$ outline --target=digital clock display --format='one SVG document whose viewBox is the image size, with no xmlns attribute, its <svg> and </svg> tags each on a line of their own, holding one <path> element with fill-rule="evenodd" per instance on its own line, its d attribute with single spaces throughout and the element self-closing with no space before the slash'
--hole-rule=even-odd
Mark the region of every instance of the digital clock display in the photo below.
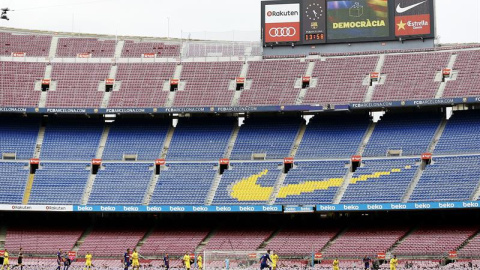
<svg viewBox="0 0 480 270">
<path fill-rule="evenodd" d="M 303 28 L 302 27 L 303 44 L 309 44 L 326 43 L 326 38 L 325 34 L 326 32 L 326 0 L 303 0 L 302 13 L 302 22 Z"/>
<path fill-rule="evenodd" d="M 325 38 L 325 37 L 324 33 L 320 33 L 322 34 L 305 34 L 304 40 L 306 41 L 317 40 L 324 40 Z"/>
</svg>

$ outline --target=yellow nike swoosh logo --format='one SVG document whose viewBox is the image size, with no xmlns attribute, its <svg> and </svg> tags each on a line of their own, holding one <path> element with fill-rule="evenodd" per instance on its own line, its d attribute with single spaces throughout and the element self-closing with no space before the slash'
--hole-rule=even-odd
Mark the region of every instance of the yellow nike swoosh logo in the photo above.
<svg viewBox="0 0 480 270">
<path fill-rule="evenodd" d="M 264 201 L 268 200 L 270 196 L 273 191 L 273 187 L 263 187 L 257 184 L 257 180 L 268 173 L 268 169 L 266 169 L 261 172 L 257 174 L 252 175 L 239 181 L 232 186 L 232 191 L 230 195 L 234 198 L 240 201 Z"/>
<path fill-rule="evenodd" d="M 266 187 L 262 186 L 257 183 L 258 179 L 264 176 L 268 173 L 268 168 L 258 173 L 242 179 L 233 185 L 230 192 L 231 197 L 240 201 L 267 201 L 270 197 L 273 191 L 274 187 Z M 289 196 L 293 196 L 300 195 L 304 193 L 312 193 L 318 190 L 326 190 L 333 187 L 340 187 L 343 182 L 343 178 L 331 178 L 327 180 L 317 181 L 307 181 L 296 184 L 291 184 L 281 187 L 277 196 L 277 198 L 285 198 Z M 382 176 L 389 175 L 393 173 L 397 173 L 402 171 L 402 169 L 396 168 L 389 171 L 382 171 L 358 176 L 351 179 L 349 184 L 355 184 L 359 182 L 380 178 Z M 411 169 L 411 166 L 405 166 L 405 169 Z"/>
</svg>

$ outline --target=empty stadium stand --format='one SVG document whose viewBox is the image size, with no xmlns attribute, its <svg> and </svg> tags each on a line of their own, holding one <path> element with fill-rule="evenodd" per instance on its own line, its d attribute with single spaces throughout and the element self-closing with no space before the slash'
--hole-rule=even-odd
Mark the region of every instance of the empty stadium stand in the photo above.
<svg viewBox="0 0 480 270">
<path fill-rule="evenodd" d="M 375 86 L 374 94 L 372 98 L 373 101 L 392 100 L 423 99 L 434 98 L 441 83 L 434 80 L 437 73 L 442 71 L 442 69 L 447 67 L 451 54 L 446 52 L 441 53 L 396 54 L 386 56 L 384 64 L 380 73 L 386 76 L 385 83 Z"/>
<path fill-rule="evenodd" d="M 466 51 L 461 51 L 457 52 L 457 58 L 453 67 L 454 71 L 459 72 L 455 80 L 449 81 L 447 82 L 445 90 L 443 94 L 444 97 L 476 96 L 480 96 L 479 86 L 480 86 L 476 75 L 480 70 L 477 64 L 480 59 L 480 51 L 476 50 L 470 50 Z"/>
<path fill-rule="evenodd" d="M 312 74 L 312 78 L 317 78 L 317 86 L 308 88 L 307 92 L 302 104 L 344 104 L 352 102 L 363 102 L 367 92 L 368 85 L 363 84 L 364 79 L 374 70 L 378 61 L 378 56 L 371 56 L 369 57 L 330 58 L 325 61 L 315 61 L 315 67 Z"/>
<path fill-rule="evenodd" d="M 288 105 L 295 104 L 296 99 L 301 89 L 294 88 L 297 79 L 300 80 L 305 75 L 308 63 L 297 60 L 271 60 L 267 61 L 250 61 L 247 76 L 247 80 L 252 80 L 252 84 L 250 89 L 243 90 L 239 101 L 239 105 Z"/>
<path fill-rule="evenodd" d="M 120 257 L 119 254 L 121 255 L 126 251 L 126 247 L 133 249 L 144 235 L 145 235 L 146 231 L 140 224 L 134 228 L 121 228 L 114 230 L 109 230 L 108 228 L 100 227 L 94 228 L 86 238 L 77 253 L 81 256 L 85 256 L 86 252 L 89 252 L 96 255 L 97 257 L 114 256 Z"/>
<path fill-rule="evenodd" d="M 332 202 L 340 186 L 342 185 L 344 176 L 347 172 L 346 165 L 348 165 L 347 161 L 311 161 L 307 162 L 296 162 L 294 168 L 289 171 L 286 177 L 283 185 L 280 190 L 275 203 L 286 205 L 294 205 L 298 204 L 305 205 L 320 203 L 328 203 Z"/>
<path fill-rule="evenodd" d="M 48 56 L 51 43 L 52 37 L 48 35 L 33 35 L 9 33 L 4 32 L 0 32 L 0 55 L 10 56 L 14 53 L 25 53 L 25 56 Z"/>
<path fill-rule="evenodd" d="M 150 235 L 145 243 L 141 247 L 141 253 L 145 255 L 155 255 L 167 253 L 171 255 L 183 255 L 187 251 L 193 251 L 202 241 L 207 236 L 208 230 L 204 229 L 184 229 L 172 228 L 168 229 L 162 228 L 158 228 Z"/>
<path fill-rule="evenodd" d="M 413 201 L 444 201 L 469 200 L 478 186 L 480 178 L 480 170 L 478 166 L 480 163 L 480 156 L 460 156 L 456 157 L 439 157 L 433 159 L 433 164 L 427 166 L 414 190 L 410 200 Z"/>
<path fill-rule="evenodd" d="M 132 58 L 140 58 L 144 54 L 154 53 L 156 57 L 176 57 L 180 55 L 180 45 L 174 44 L 166 44 L 162 42 L 136 42 L 132 40 L 125 40 L 122 52 L 121 57 Z"/>
<path fill-rule="evenodd" d="M 319 251 L 337 234 L 339 230 L 334 228 L 325 228 L 297 229 L 290 228 L 282 230 L 269 242 L 265 248 L 273 250 L 277 254 L 285 256 L 290 255 L 300 255 L 307 254 L 313 250 L 315 251 Z M 309 243 L 308 245 L 304 245 L 303 243 Z"/>
<path fill-rule="evenodd" d="M 236 118 L 213 117 L 205 118 L 182 118 L 178 121 L 167 155 L 167 160 L 182 161 L 202 160 L 207 161 L 217 160 L 223 158 L 228 146 L 228 142 L 233 131 L 234 125 L 238 124 Z"/>
<path fill-rule="evenodd" d="M 420 160 L 412 159 L 391 159 L 387 160 L 364 160 L 362 166 L 357 169 L 353 175 L 341 201 L 343 203 L 372 202 L 380 203 L 383 202 L 400 202 L 411 182 L 418 167 L 416 164 Z"/>
<path fill-rule="evenodd" d="M 83 231 L 82 229 L 74 227 L 66 228 L 62 227 L 54 228 L 37 227 L 35 229 L 29 226 L 16 226 L 8 229 L 6 235 L 5 248 L 7 248 L 12 255 L 18 253 L 21 246 L 24 254 L 55 254 L 59 248 L 65 251 L 71 250 L 76 242 L 80 237 Z"/>
<path fill-rule="evenodd" d="M 68 107 L 91 107 L 96 108 L 100 107 L 104 93 L 100 86 L 108 77 L 111 65 L 102 63 L 72 63 L 68 64 L 64 63 L 52 63 L 52 70 L 51 79 L 56 82 L 56 87 L 55 91 L 49 91 L 47 97 L 46 106 L 49 107 L 63 108 Z"/>
<path fill-rule="evenodd" d="M 369 118 L 364 115 L 351 115 L 318 115 L 310 119 L 303 137 L 296 154 L 294 158 L 301 159 L 336 158 L 348 158 L 356 153 L 369 124 Z"/>
<path fill-rule="evenodd" d="M 214 167 L 217 163 L 173 163 L 171 164 L 167 164 L 166 168 L 161 172 L 150 202 L 152 204 L 193 204 L 200 205 L 204 204 L 208 192 L 212 184 L 215 175 L 218 170 Z"/>
<path fill-rule="evenodd" d="M 0 153 L 2 157 L 9 154 L 14 154 L 14 156 L 9 158 L 22 159 L 28 159 L 33 157 L 40 125 L 39 119 L 35 117 L 10 117 L 8 118 L 2 117 L 0 128 Z"/>
<path fill-rule="evenodd" d="M 252 162 L 239 163 L 235 162 L 230 164 L 230 169 L 225 171 L 222 176 L 221 180 L 213 200 L 213 204 L 240 204 L 263 203 L 267 202 L 270 196 L 273 191 L 273 187 L 281 172 L 281 163 L 277 162 L 268 162 L 250 163 Z"/>
<path fill-rule="evenodd" d="M 172 78 L 174 74 L 176 65 L 175 63 L 135 63 L 129 64 L 119 63 L 115 80 L 121 83 L 118 91 L 112 91 L 108 106 L 113 108 L 140 107 L 140 108 L 151 107 L 164 106 L 169 92 L 167 91 L 163 91 L 164 83 Z"/>
<path fill-rule="evenodd" d="M 41 163 L 40 168 L 36 172 L 29 201 L 30 204 L 80 204 L 91 169 L 87 163 Z"/>
<path fill-rule="evenodd" d="M 208 243 L 204 246 L 204 250 L 225 250 L 246 251 L 250 251 L 255 250 L 271 235 L 273 231 L 268 229 L 260 229 L 240 228 L 230 228 L 228 229 L 220 229 L 209 239 Z"/>
<path fill-rule="evenodd" d="M 455 154 L 480 153 L 480 114 L 474 110 L 472 111 L 455 111 L 452 117 L 449 119 L 441 137 L 436 146 L 434 152 L 436 154 Z"/>
<path fill-rule="evenodd" d="M 404 156 L 413 155 L 419 155 L 426 152 L 441 121 L 442 115 L 438 113 L 431 113 L 426 112 L 422 113 L 386 113 L 377 124 L 362 156 L 381 156 L 396 155 L 389 151 L 395 151 L 399 154 Z"/>
<path fill-rule="evenodd" d="M 95 179 L 88 203 L 91 204 L 141 204 L 151 178 L 153 174 L 152 165 L 141 163 L 103 163 Z"/>
<path fill-rule="evenodd" d="M 241 216 L 234 215 L 212 221 L 208 216 L 177 219 L 173 217 L 158 219 L 162 223 L 154 225 L 149 219 L 141 218 L 137 220 L 112 218 L 101 218 L 101 223 L 94 225 L 89 222 L 82 222 L 83 227 L 73 225 L 75 220 L 64 220 L 65 223 L 46 226 L 54 223 L 50 220 L 38 221 L 39 225 L 14 223 L 6 227 L 5 247 L 13 254 L 17 253 L 19 246 L 23 248 L 28 261 L 51 257 L 60 248 L 65 251 L 78 249 L 77 261 L 84 262 L 83 256 L 88 251 L 94 255 L 94 261 L 98 266 L 104 259 L 120 259 L 126 248 L 137 248 L 144 257 L 141 264 L 148 264 L 153 259 L 159 259 L 166 253 L 170 254 L 173 263 L 186 252 L 200 254 L 204 251 L 261 251 L 269 249 L 280 255 L 280 261 L 288 266 L 299 263 L 298 259 L 308 259 L 313 253 L 322 252 L 324 263 L 338 256 L 344 262 L 360 262 L 361 257 L 368 256 L 374 260 L 377 253 L 390 252 L 398 256 L 402 262 L 413 259 L 441 258 L 451 251 L 458 250 L 459 258 L 477 258 L 479 253 L 474 249 L 477 241 L 478 225 L 472 225 L 475 221 L 468 222 L 464 225 L 455 225 L 443 220 L 431 220 L 425 225 L 415 226 L 416 221 L 400 221 L 395 219 L 369 218 L 325 219 L 317 219 L 310 217 L 288 217 L 283 218 L 251 215 L 251 219 L 245 219 Z M 421 223 L 426 222 L 430 216 L 417 221 Z M 232 218 L 238 219 L 234 225 Z M 446 224 L 435 224 L 439 221 Z"/>
<path fill-rule="evenodd" d="M 48 160 L 79 160 L 90 161 L 95 156 L 103 130 L 103 124 L 99 121 L 90 121 L 87 119 L 65 118 L 58 118 L 56 119 L 49 119 L 47 125 L 41 153 L 40 158 Z"/>
<path fill-rule="evenodd" d="M 461 257 L 465 258 L 479 257 L 480 255 L 480 235 L 477 233 L 473 238 L 469 240 L 467 244 L 460 249 L 458 253 Z"/>
<path fill-rule="evenodd" d="M 327 57 L 325 61 L 312 60 L 315 64 L 311 77 L 316 81 L 316 85 L 306 89 L 304 98 L 299 96 L 301 89 L 294 86 L 306 73 L 309 62 L 305 61 L 279 59 L 248 62 L 247 80 L 252 83 L 250 88 L 242 91 L 238 103 L 243 106 L 266 105 L 321 104 L 345 104 L 365 101 L 368 87 L 367 80 L 369 74 L 377 68 L 379 56 L 355 56 L 343 55 L 339 57 Z M 380 101 L 434 98 L 439 88 L 440 82 L 434 78 L 449 62 L 452 52 L 426 52 L 416 53 L 406 51 L 402 53 L 387 54 L 381 72 L 383 81 L 374 87 L 372 101 Z M 228 90 L 231 81 L 240 75 L 243 62 L 187 62 L 182 62 L 183 67 L 182 78 L 185 82 L 185 91 L 178 92 L 173 104 L 177 106 L 230 106 L 235 90 Z M 110 102 L 110 107 L 152 107 L 165 106 L 168 91 L 162 91 L 164 83 L 173 76 L 173 72 L 177 63 L 118 63 L 119 69 L 116 80 L 122 89 L 113 93 Z M 103 91 L 99 91 L 99 84 L 106 79 L 111 64 L 59 63 L 53 62 L 52 80 L 57 83 L 57 91 L 50 91 L 46 107 L 99 107 L 102 101 Z M 16 93 L 2 93 L 4 101 L 0 100 L 0 104 L 7 106 L 37 106 L 40 92 L 31 90 L 35 81 L 42 79 L 45 63 L 23 63 L 2 61 L 2 65 L 34 65 L 40 74 L 30 78 L 32 72 L 18 78 L 4 80 Z M 474 63 L 478 50 L 457 52 L 458 57 L 454 67 L 455 79 L 447 82 L 443 97 L 455 97 L 476 96 L 475 88 L 473 76 L 475 69 Z M 75 57 L 80 53 L 91 53 L 92 57 L 113 57 L 115 46 L 115 40 L 100 40 L 92 38 L 59 38 L 57 49 L 57 57 Z M 180 52 L 179 45 L 160 42 L 137 42 L 126 40 L 121 56 L 140 58 L 143 53 L 156 53 L 156 57 L 178 57 Z M 215 47 L 214 51 L 224 51 L 230 55 L 230 49 L 217 49 L 218 45 L 209 45 L 189 44 L 194 48 L 198 46 L 205 48 Z M 250 48 L 237 45 L 222 45 L 221 48 L 238 47 L 235 51 Z M 24 36 L 5 33 L 14 39 Z M 13 83 L 19 80 L 27 82 L 17 86 Z M 24 99 L 11 98 L 23 93 Z M 47 49 L 41 49 L 43 53 L 49 54 Z M 212 56 L 224 52 L 212 52 Z M 90 93 L 83 97 L 78 93 Z M 50 36 L 31 36 L 37 38 Z M 3 53 L 11 54 L 8 49 Z"/>
<path fill-rule="evenodd" d="M 440 226 L 434 227 L 425 226 L 418 228 L 414 231 L 393 249 L 393 252 L 398 255 L 431 255 L 445 255 L 450 251 L 455 250 L 469 237 L 474 234 L 477 230 L 471 227 L 459 226 Z"/>
<path fill-rule="evenodd" d="M 14 62 L 8 62 L 2 61 L 0 64 L 0 87 L 3 91 L 0 91 L 0 105 L 7 107 L 21 106 L 30 107 L 37 107 L 40 99 L 40 91 L 35 91 L 35 83 L 43 79 L 45 71 L 45 63 Z"/>
<path fill-rule="evenodd" d="M 234 147 L 231 155 L 231 159 L 242 160 L 252 160 L 254 154 L 258 154 L 265 155 L 265 159 L 281 159 L 285 157 L 288 157 L 299 129 L 302 118 L 298 117 L 254 117 L 245 118 L 244 123 L 241 127 Z"/>
<path fill-rule="evenodd" d="M 240 96 L 239 105 L 291 105 L 301 101 L 305 104 L 345 104 L 365 101 L 368 85 L 365 83 L 369 73 L 379 69 L 382 76 L 380 84 L 374 86 L 372 101 L 405 100 L 434 98 L 441 83 L 436 77 L 439 72 L 449 64 L 452 55 L 458 55 L 453 63 L 453 79 L 447 81 L 442 97 L 454 97 L 477 96 L 475 75 L 478 68 L 475 64 L 480 54 L 476 45 L 438 47 L 434 49 L 421 49 L 321 54 L 325 59 L 317 60 L 318 53 L 313 53 L 307 61 L 303 61 L 307 55 L 292 55 L 303 60 L 285 60 L 292 56 L 265 56 L 266 60 L 261 61 L 250 59 L 246 62 L 249 66 L 246 80 L 251 80 L 251 89 L 244 90 Z M 261 55 L 261 45 L 254 43 L 217 43 L 189 42 L 185 47 L 183 55 L 189 61 L 181 61 L 185 67 L 183 77 L 189 81 L 186 85 L 187 91 L 180 92 L 174 106 L 229 106 L 235 91 L 227 90 L 228 82 L 239 75 L 243 62 L 224 62 L 229 57 L 237 57 L 229 60 L 242 60 L 243 56 Z M 31 34 L 12 32 L 0 32 L 0 55 L 10 56 L 14 53 L 24 53 L 28 57 L 48 57 L 50 48 L 56 48 L 56 55 L 51 57 L 67 58 L 76 57 L 80 54 L 88 54 L 93 58 L 113 58 L 118 43 L 116 38 L 110 36 L 103 39 L 87 37 L 58 37 L 58 44 L 52 44 L 52 34 Z M 124 43 L 119 58 L 141 58 L 143 53 L 153 53 L 158 58 L 178 58 L 181 54 L 181 44 L 156 40 L 148 41 L 123 40 Z M 91 71 L 51 78 L 65 88 L 62 81 L 66 80 L 68 85 L 77 83 L 84 78 L 91 78 L 79 85 L 83 85 L 106 79 L 103 72 L 95 71 L 90 66 L 103 64 L 85 65 Z M 94 99 L 88 102 L 78 96 L 70 101 L 63 95 L 63 104 L 51 97 L 47 107 L 98 107 L 102 97 L 93 96 L 93 91 L 84 99 Z M 300 88 L 294 88 L 296 81 L 306 74 L 309 61 L 313 61 L 315 66 L 310 76 L 318 83 L 305 91 L 305 96 L 300 98 Z M 117 100 L 112 103 L 114 107 L 130 106 L 145 107 L 145 100 L 128 102 L 129 98 L 117 94 Z M 28 106 L 35 106 L 31 101 L 38 102 L 38 94 L 28 91 L 23 91 L 26 98 L 10 100 L 18 102 L 29 102 Z M 78 67 L 79 63 L 58 63 L 53 62 L 59 76 L 58 69 L 83 69 Z M 150 87 L 161 91 L 164 81 L 171 78 L 173 71 L 165 77 L 154 77 L 157 85 Z M 164 106 L 163 95 L 147 106 Z M 211 57 L 213 62 L 192 61 L 196 57 Z M 134 66 L 136 70 L 142 63 L 120 63 L 119 65 Z M 385 62 L 381 65 L 378 54 L 385 54 Z M 157 63 L 151 63 L 151 72 L 155 72 Z M 27 63 L 22 64 L 45 66 L 45 63 Z M 15 89 L 26 88 L 28 84 L 15 87 Z M 33 84 L 32 80 L 22 76 L 25 81 Z M 73 88 L 62 92 L 76 92 Z M 145 69 L 137 74 L 145 74 Z M 223 95 L 215 95 L 221 90 Z M 159 97 L 157 93 L 149 97 Z"/>
<path fill-rule="evenodd" d="M 154 160 L 159 158 L 171 121 L 167 119 L 119 119 L 111 126 L 106 143 L 102 158 L 104 160 L 124 160 L 126 155 L 135 156 L 137 160 Z"/>
<path fill-rule="evenodd" d="M 380 252 L 385 252 L 399 240 L 403 235 L 407 233 L 408 229 L 400 227 L 396 228 L 381 228 L 383 227 L 374 228 L 375 226 L 359 226 L 348 229 L 342 234 L 323 251 L 324 256 L 333 257 L 337 256 L 339 257 L 360 258 L 369 254 L 377 254 Z"/>
<path fill-rule="evenodd" d="M 108 57 L 110 58 L 114 56 L 115 48 L 115 40 L 101 40 L 93 38 L 59 38 L 56 54 L 57 57 L 77 57 L 78 54 L 87 53 L 91 54 L 91 57 Z"/>
<path fill-rule="evenodd" d="M 0 190 L 0 203 L 21 204 L 25 187 L 29 173 L 28 166 L 26 163 L 0 162 L 0 186 L 2 187 Z"/>
<path fill-rule="evenodd" d="M 182 70 L 181 81 L 185 81 L 185 87 L 184 91 L 178 91 L 175 96 L 174 105 L 177 106 L 209 106 L 213 105 L 224 106 L 230 106 L 236 89 L 229 89 L 230 83 L 235 80 L 236 77 L 239 77 L 244 62 L 190 62 L 192 63 L 186 62 L 182 64 Z"/>
<path fill-rule="evenodd" d="M 207 56 L 216 57 L 241 56 L 244 56 L 246 52 L 246 48 L 252 47 L 251 55 L 261 55 L 253 50 L 259 48 L 254 44 L 232 43 L 231 44 L 225 43 L 189 43 L 187 47 L 187 53 L 186 53 L 188 57 L 203 57 Z"/>
</svg>

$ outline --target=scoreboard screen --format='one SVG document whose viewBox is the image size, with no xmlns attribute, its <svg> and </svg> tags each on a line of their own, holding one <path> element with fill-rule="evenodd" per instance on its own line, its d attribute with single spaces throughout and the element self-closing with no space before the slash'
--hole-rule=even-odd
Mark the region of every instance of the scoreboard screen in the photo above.
<svg viewBox="0 0 480 270">
<path fill-rule="evenodd" d="M 431 38 L 435 36 L 434 29 L 434 0 L 280 0 L 276 1 L 262 1 L 262 17 L 261 24 L 263 45 L 289 45 L 294 44 L 298 45 L 332 43 L 380 41 L 398 40 L 400 38 Z"/>
<path fill-rule="evenodd" d="M 388 0 L 355 0 L 353 1 L 328 1 L 327 8 L 327 22 L 328 40 L 336 40 L 343 41 L 363 39 L 374 38 L 387 38 L 390 36 L 388 7 Z"/>
</svg>

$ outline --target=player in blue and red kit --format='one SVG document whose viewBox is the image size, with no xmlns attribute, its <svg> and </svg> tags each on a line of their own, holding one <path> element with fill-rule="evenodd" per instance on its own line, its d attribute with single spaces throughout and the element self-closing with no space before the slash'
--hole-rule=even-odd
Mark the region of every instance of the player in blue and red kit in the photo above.
<svg viewBox="0 0 480 270">
<path fill-rule="evenodd" d="M 64 266 L 63 270 L 68 270 L 71 265 L 72 261 L 69 256 L 67 251 L 66 253 L 65 251 L 64 256 Z"/>
<path fill-rule="evenodd" d="M 131 256 L 130 249 L 127 249 L 126 253 L 124 253 L 124 261 L 123 259 L 124 266 L 124 270 L 128 270 L 128 269 L 131 265 L 132 261 L 131 260 Z"/>
<path fill-rule="evenodd" d="M 56 270 L 61 270 L 61 266 L 63 261 L 62 254 L 62 252 L 60 248 L 57 253 L 57 266 Z"/>
<path fill-rule="evenodd" d="M 165 270 L 169 270 L 169 257 L 168 253 L 166 253 L 163 260 L 164 260 L 164 262 Z"/>
<path fill-rule="evenodd" d="M 365 266 L 364 270 L 365 268 L 365 270 L 370 269 L 370 265 L 371 259 L 367 256 L 366 255 L 363 259 L 363 262 Z"/>
<path fill-rule="evenodd" d="M 263 270 L 264 268 L 268 268 L 268 269 L 272 270 L 270 266 L 269 267 L 268 262 L 269 260 L 271 264 L 272 262 L 272 261 L 269 254 L 270 254 L 270 250 L 267 250 L 267 253 L 263 255 L 260 259 L 260 269 Z"/>
</svg>

